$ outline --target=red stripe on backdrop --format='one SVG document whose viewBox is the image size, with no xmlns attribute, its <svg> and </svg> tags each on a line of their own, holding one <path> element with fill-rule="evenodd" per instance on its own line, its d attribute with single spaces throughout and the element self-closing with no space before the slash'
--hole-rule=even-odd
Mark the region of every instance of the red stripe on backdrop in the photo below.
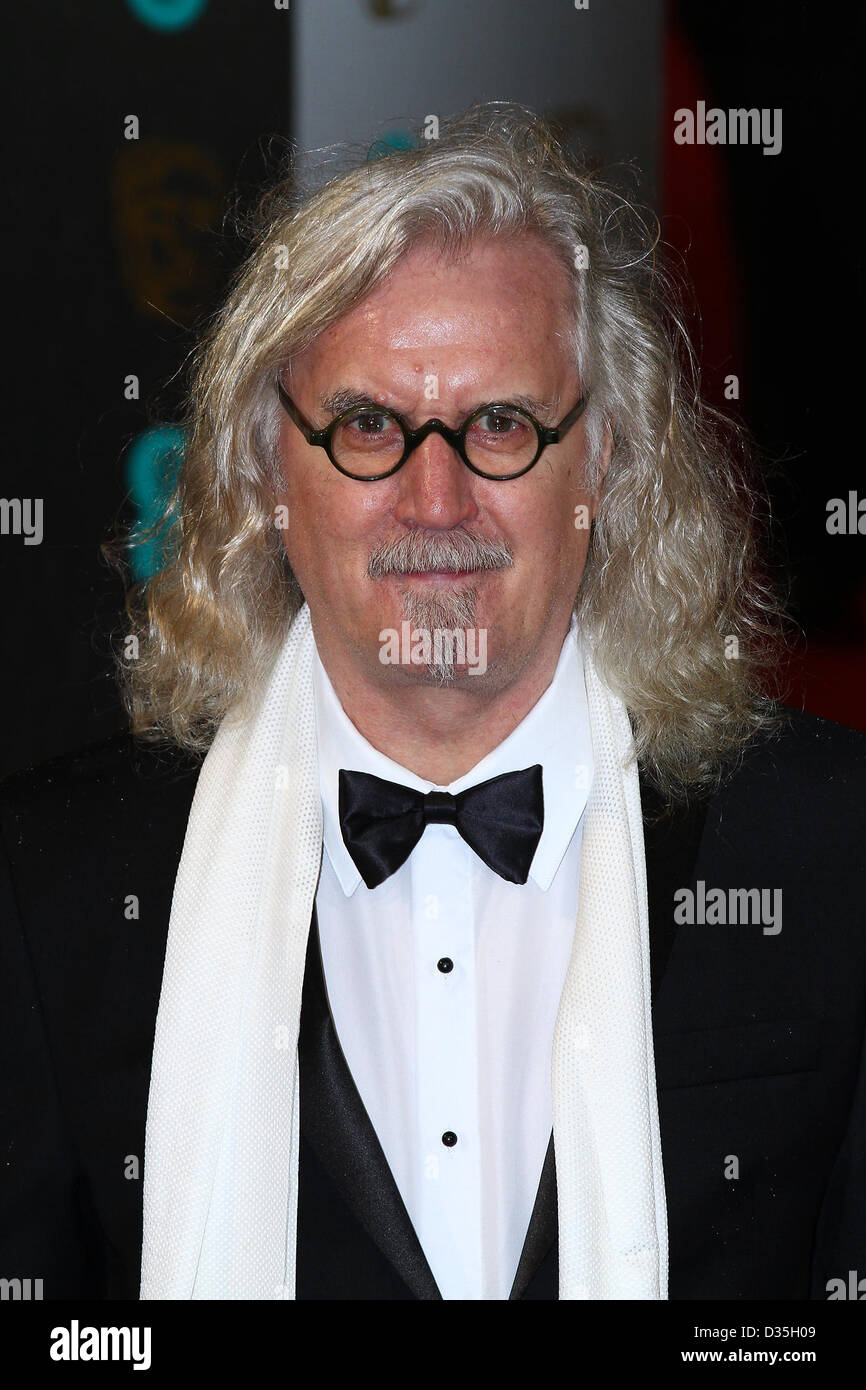
<svg viewBox="0 0 866 1390">
<path fill-rule="evenodd" d="M 724 398 L 725 376 L 737 375 L 742 395 L 749 368 L 743 282 L 737 255 L 726 152 L 722 145 L 676 145 L 674 112 L 683 108 L 695 111 L 698 100 L 713 104 L 708 80 L 704 77 L 698 57 L 678 27 L 673 7 L 669 5 L 662 138 L 662 235 L 683 258 L 699 312 L 691 325 L 702 364 L 704 394 L 716 407 L 739 414 L 737 403 Z M 863 645 L 822 639 L 797 648 L 786 663 L 781 688 L 787 691 L 785 703 L 866 732 L 866 652 Z"/>
<path fill-rule="evenodd" d="M 866 731 L 866 650 L 861 646 L 812 641 L 806 650 L 799 650 L 792 656 L 787 672 L 789 691 L 785 698 L 786 703 L 847 726 Z"/>
<path fill-rule="evenodd" d="M 693 285 L 699 313 L 697 338 L 705 379 L 705 392 L 714 405 L 724 406 L 724 376 L 735 373 L 742 384 L 745 368 L 742 281 L 737 262 L 724 146 L 710 145 L 679 145 L 674 142 L 674 113 L 683 107 L 694 111 L 699 99 L 711 104 L 711 96 L 697 58 L 671 17 L 666 40 L 666 77 L 661 155 L 662 159 L 662 225 L 664 238 L 685 260 L 686 269 Z"/>
</svg>

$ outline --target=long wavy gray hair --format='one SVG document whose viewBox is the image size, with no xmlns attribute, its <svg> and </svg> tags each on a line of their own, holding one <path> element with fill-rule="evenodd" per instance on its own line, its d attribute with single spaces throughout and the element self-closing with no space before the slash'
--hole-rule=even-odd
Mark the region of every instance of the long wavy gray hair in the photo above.
<svg viewBox="0 0 866 1390">
<path fill-rule="evenodd" d="M 273 517 L 279 485 L 277 374 L 319 334 L 367 296 L 411 248 L 424 239 L 459 253 L 478 237 L 538 234 L 556 251 L 573 284 L 573 358 L 591 401 L 587 413 L 587 485 L 600 499 L 575 608 L 603 679 L 621 695 L 630 713 L 640 765 L 668 800 L 716 781 L 752 735 L 776 721 L 767 681 L 784 639 L 784 615 L 761 558 L 768 510 L 740 433 L 700 399 L 697 367 L 683 322 L 675 280 L 661 267 L 658 226 L 568 154 L 547 124 L 523 107 L 491 102 L 441 125 L 439 138 L 338 171 L 319 189 L 303 188 L 289 175 L 270 188 L 245 226 L 253 247 L 194 353 L 185 413 L 186 448 L 177 483 L 156 530 L 165 548 L 163 565 L 151 579 L 129 586 L 126 607 L 131 626 L 116 650 L 122 690 L 134 734 L 204 752 L 229 706 L 244 699 L 272 663 L 302 598 Z M 102 546 L 112 564 L 142 539 L 135 530 Z M 607 430 L 614 448 L 604 477 L 599 466 Z M 138 639 L 138 659 L 128 660 L 130 634 Z"/>
</svg>

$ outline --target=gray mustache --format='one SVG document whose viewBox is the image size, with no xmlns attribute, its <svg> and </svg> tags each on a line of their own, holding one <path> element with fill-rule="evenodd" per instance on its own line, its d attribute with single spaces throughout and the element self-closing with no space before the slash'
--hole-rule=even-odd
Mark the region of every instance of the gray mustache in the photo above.
<svg viewBox="0 0 866 1390">
<path fill-rule="evenodd" d="M 371 556 L 368 566 L 368 577 L 373 578 L 412 573 L 424 573 L 436 571 L 455 573 L 462 571 L 492 570 L 510 567 L 513 563 L 513 551 L 504 543 L 476 537 L 464 531 L 441 535 L 411 531 L 378 547 Z"/>
</svg>

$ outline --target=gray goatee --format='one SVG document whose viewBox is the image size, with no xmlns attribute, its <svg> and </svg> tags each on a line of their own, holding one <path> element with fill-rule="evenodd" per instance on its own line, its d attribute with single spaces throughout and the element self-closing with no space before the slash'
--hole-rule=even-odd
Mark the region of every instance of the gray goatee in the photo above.
<svg viewBox="0 0 866 1390">
<path fill-rule="evenodd" d="M 504 569 L 513 565 L 513 552 L 505 543 L 476 537 L 465 531 L 457 530 L 449 533 L 409 532 L 380 546 L 370 557 L 368 572 L 370 578 L 439 571 L 453 573 Z M 401 591 L 403 618 L 414 628 L 433 632 L 475 629 L 478 591 L 468 582 L 466 587 L 451 591 L 422 592 L 408 588 Z M 430 678 L 440 685 L 453 684 L 456 675 L 453 645 L 442 642 L 433 661 L 425 666 Z"/>
</svg>

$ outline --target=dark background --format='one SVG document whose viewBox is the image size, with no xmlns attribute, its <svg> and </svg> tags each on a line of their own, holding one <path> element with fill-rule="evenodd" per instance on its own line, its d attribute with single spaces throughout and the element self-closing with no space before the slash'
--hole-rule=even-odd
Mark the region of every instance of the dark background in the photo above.
<svg viewBox="0 0 866 1390">
<path fill-rule="evenodd" d="M 0 496 L 44 498 L 43 544 L 25 547 L 21 536 L 0 536 L 0 605 L 4 669 L 0 774 L 83 744 L 123 726 L 108 644 L 109 633 L 123 630 L 123 588 L 98 551 L 118 523 L 134 518 L 125 461 L 133 441 L 152 423 L 171 420 L 179 399 L 182 366 L 198 321 L 214 306 L 241 249 L 222 224 L 226 208 L 276 172 L 291 126 L 288 67 L 292 19 L 285 14 L 277 43 L 273 10 L 257 0 L 213 0 L 198 23 L 170 37 L 147 27 L 117 0 L 60 0 L 49 7 L 20 7 L 11 19 L 5 71 L 8 211 L 3 226 L 6 431 Z M 863 43 L 856 11 L 825 4 L 754 0 L 712 5 L 695 2 L 669 5 L 666 22 L 661 201 L 664 235 L 683 252 L 694 284 L 707 395 L 749 425 L 767 462 L 782 557 L 791 576 L 791 608 L 806 637 L 786 676 L 790 702 L 866 730 L 866 536 L 827 534 L 827 501 L 866 488 L 861 452 L 863 263 L 858 223 Z M 782 107 L 784 148 L 773 158 L 753 149 L 675 147 L 672 112 L 697 98 L 722 107 Z M 740 401 L 725 402 L 721 386 L 728 372 L 740 378 Z M 124 140 L 124 120 L 132 113 L 141 121 L 138 141 Z M 124 381 L 132 373 L 140 380 L 140 399 L 125 399 Z"/>
</svg>

